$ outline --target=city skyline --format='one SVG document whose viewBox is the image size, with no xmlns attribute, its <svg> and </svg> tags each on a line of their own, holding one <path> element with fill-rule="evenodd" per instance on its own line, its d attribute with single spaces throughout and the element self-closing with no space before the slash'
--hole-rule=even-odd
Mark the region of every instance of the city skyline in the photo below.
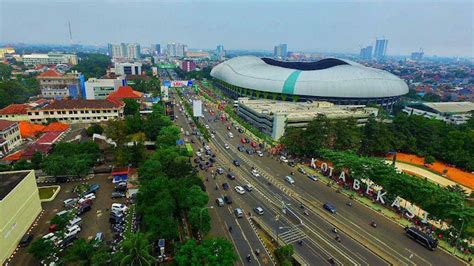
<svg viewBox="0 0 474 266">
<path fill-rule="evenodd" d="M 287 43 L 290 51 L 313 52 L 337 52 L 358 54 L 361 48 L 371 45 L 375 47 L 375 39 L 382 38 L 390 40 L 386 55 L 408 55 L 422 47 L 427 55 L 472 57 L 473 53 L 473 37 L 472 20 L 472 3 L 459 1 L 451 3 L 444 2 L 406 1 L 381 3 L 367 2 L 311 2 L 299 1 L 295 3 L 285 2 L 276 3 L 245 1 L 239 3 L 206 1 L 202 2 L 187 1 L 171 2 L 158 2 L 144 1 L 131 3 L 122 1 L 107 1 L 96 3 L 89 1 L 50 1 L 39 3 L 20 1 L 0 0 L 0 39 L 3 43 L 70 44 L 68 24 L 70 22 L 74 44 L 107 45 L 107 43 L 136 42 L 145 47 L 157 43 L 181 42 L 193 48 L 211 49 L 218 44 L 223 44 L 229 50 L 260 50 L 271 51 L 276 44 Z M 285 18 L 270 16 L 265 14 L 285 14 Z M 245 21 L 228 19 L 234 17 L 241 18 L 245 12 Z M 128 11 L 126 16 L 122 15 L 124 10 Z M 232 10 L 232 12 L 222 12 L 222 10 Z M 286 10 L 293 10 L 289 14 Z"/>
</svg>

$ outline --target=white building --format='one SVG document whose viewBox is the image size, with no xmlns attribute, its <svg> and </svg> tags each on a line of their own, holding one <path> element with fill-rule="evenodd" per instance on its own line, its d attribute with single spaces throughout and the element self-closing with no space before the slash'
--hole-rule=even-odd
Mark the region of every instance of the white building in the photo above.
<svg viewBox="0 0 474 266">
<path fill-rule="evenodd" d="M 271 100 L 250 100 L 247 98 L 238 98 L 238 115 L 265 134 L 270 135 L 273 139 L 277 140 L 284 135 L 286 128 L 305 128 L 317 115 L 323 115 L 330 119 L 338 119 L 355 118 L 359 125 L 365 124 L 371 115 L 377 116 L 378 112 L 378 108 L 373 108 L 362 105 L 335 105 L 329 102 L 316 101 L 312 102 L 291 102 Z"/>
<path fill-rule="evenodd" d="M 122 58 L 135 59 L 139 59 L 140 57 L 140 45 L 137 43 L 123 43 L 119 44 L 109 44 L 108 47 L 108 51 L 109 55 L 113 58 Z"/>
<path fill-rule="evenodd" d="M 49 54 L 35 54 L 23 55 L 22 59 L 25 65 L 30 65 L 47 64 L 45 65 L 54 64 L 63 64 L 76 65 L 77 63 L 77 56 L 73 54 L 51 53 L 47 53 Z"/>
<path fill-rule="evenodd" d="M 70 124 L 75 123 L 91 123 L 107 121 L 113 119 L 123 118 L 124 105 L 122 102 L 110 100 L 87 100 L 79 99 L 73 100 L 67 99 L 65 100 L 61 100 L 55 101 L 45 106 L 28 110 L 28 116 L 30 121 L 34 123 L 46 123 L 50 120 L 57 120 L 57 121 Z"/>
<path fill-rule="evenodd" d="M 104 99 L 112 92 L 117 90 L 121 86 L 125 86 L 126 82 L 124 77 L 120 77 L 116 79 L 100 79 L 92 78 L 88 79 L 85 83 L 85 93 L 86 95 L 82 97 L 88 99 Z"/>
<path fill-rule="evenodd" d="M 462 124 L 467 122 L 472 115 L 472 113 L 474 110 L 474 103 L 470 102 L 439 102 L 435 103 L 427 103 L 415 104 L 407 106 L 402 110 L 409 115 L 418 115 L 433 119 L 441 120 L 448 123 L 457 124 Z"/>
<path fill-rule="evenodd" d="M 115 62 L 114 65 L 114 69 L 111 71 L 113 72 L 117 75 L 141 75 L 142 69 L 142 63 L 138 62 Z"/>
<path fill-rule="evenodd" d="M 20 145 L 22 140 L 21 137 L 19 129 L 19 123 L 15 121 L 1 120 L 0 121 L 0 158 L 4 156 L 19 145 Z"/>
</svg>

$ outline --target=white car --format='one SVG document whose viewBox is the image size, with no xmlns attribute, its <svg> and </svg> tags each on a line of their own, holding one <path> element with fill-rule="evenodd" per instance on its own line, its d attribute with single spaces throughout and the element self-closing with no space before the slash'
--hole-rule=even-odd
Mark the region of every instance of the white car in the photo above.
<svg viewBox="0 0 474 266">
<path fill-rule="evenodd" d="M 290 176 L 285 176 L 284 180 L 290 184 L 293 185 L 295 183 L 294 179 Z"/>
<path fill-rule="evenodd" d="M 256 151 L 256 152 L 259 157 L 263 157 L 263 152 L 259 150 Z"/>
<path fill-rule="evenodd" d="M 264 211 L 262 207 L 259 206 L 254 209 L 257 214 L 262 215 L 264 214 Z"/>
<path fill-rule="evenodd" d="M 237 193 L 243 195 L 241 194 L 245 194 L 245 191 L 243 187 L 241 186 L 237 186 L 236 185 L 235 190 Z"/>
<path fill-rule="evenodd" d="M 70 236 L 78 234 L 81 230 L 81 228 L 77 225 L 73 225 L 75 226 L 67 227 L 66 226 L 65 234 L 65 238 Z"/>
<path fill-rule="evenodd" d="M 215 137 L 215 135 L 213 134 L 211 134 L 211 138 L 214 139 Z"/>
<path fill-rule="evenodd" d="M 210 128 L 209 125 L 205 125 L 205 128 L 208 129 Z"/>
<path fill-rule="evenodd" d="M 285 163 L 288 163 L 289 162 L 287 158 L 283 156 L 281 156 L 280 158 L 280 162 L 281 161 Z"/>
<path fill-rule="evenodd" d="M 253 169 L 251 172 L 251 174 L 255 177 L 260 177 L 260 175 L 256 169 Z"/>
<path fill-rule="evenodd" d="M 127 208 L 124 204 L 114 203 L 113 202 L 111 209 L 113 211 L 117 210 L 121 212 L 126 212 L 128 210 L 128 206 Z"/>
<path fill-rule="evenodd" d="M 224 147 L 226 150 L 230 149 L 230 147 L 227 143 L 225 145 L 224 143 Z"/>
<path fill-rule="evenodd" d="M 196 154 L 199 158 L 200 157 L 202 156 L 202 153 L 199 151 L 197 151 Z"/>
</svg>

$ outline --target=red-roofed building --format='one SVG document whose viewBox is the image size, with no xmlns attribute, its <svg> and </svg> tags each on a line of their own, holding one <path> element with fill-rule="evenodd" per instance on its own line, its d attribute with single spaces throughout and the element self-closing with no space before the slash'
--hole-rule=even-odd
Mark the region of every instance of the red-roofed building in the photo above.
<svg viewBox="0 0 474 266">
<path fill-rule="evenodd" d="M 123 87 L 119 87 L 118 90 L 111 93 L 109 95 L 107 98 L 108 99 L 120 100 L 127 99 L 135 99 L 137 100 L 142 98 L 143 97 L 143 93 L 133 90 L 133 88 L 129 86 L 121 86 Z"/>
<path fill-rule="evenodd" d="M 29 106 L 25 104 L 11 104 L 0 110 L 0 119 L 8 120 L 13 121 L 21 121 L 28 120 L 27 111 L 29 108 Z"/>
<path fill-rule="evenodd" d="M 28 113 L 29 120 L 34 123 L 40 123 L 44 124 L 48 122 L 48 120 L 55 120 L 66 124 L 79 123 L 95 123 L 123 117 L 124 103 L 111 100 L 104 100 L 65 99 L 61 100 L 58 100 L 51 103 L 40 108 L 29 110 Z"/>
<path fill-rule="evenodd" d="M 19 129 L 18 122 L 14 121 L 2 120 L 0 120 L 0 157 L 3 157 L 16 147 L 21 144 L 22 139 L 21 138 Z"/>
<path fill-rule="evenodd" d="M 75 71 L 65 74 L 61 74 L 55 70 L 51 69 L 42 73 L 36 77 L 40 84 L 41 93 L 42 97 L 47 98 L 61 99 L 64 98 L 80 98 L 82 89 L 82 82 L 83 78 L 82 74 Z"/>
</svg>

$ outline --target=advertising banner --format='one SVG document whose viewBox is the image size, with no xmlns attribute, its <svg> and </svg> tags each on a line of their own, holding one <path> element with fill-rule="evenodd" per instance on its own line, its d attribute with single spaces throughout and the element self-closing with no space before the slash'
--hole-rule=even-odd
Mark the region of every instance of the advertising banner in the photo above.
<svg viewBox="0 0 474 266">
<path fill-rule="evenodd" d="M 170 87 L 188 87 L 192 86 L 192 82 L 191 80 L 187 81 L 186 80 L 182 81 L 178 80 L 173 80 L 175 81 L 171 81 Z"/>
<path fill-rule="evenodd" d="M 169 90 L 168 86 L 161 86 L 161 93 L 163 101 L 168 101 L 169 99 Z"/>
<path fill-rule="evenodd" d="M 203 116 L 202 113 L 202 101 L 200 100 L 193 100 L 193 116 L 195 117 L 199 117 Z"/>
</svg>

